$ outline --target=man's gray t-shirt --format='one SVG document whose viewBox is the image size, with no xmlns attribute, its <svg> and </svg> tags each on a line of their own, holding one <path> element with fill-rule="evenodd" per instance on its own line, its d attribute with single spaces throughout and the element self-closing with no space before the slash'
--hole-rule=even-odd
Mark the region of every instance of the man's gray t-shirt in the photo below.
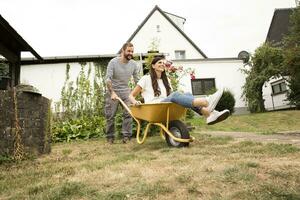
<svg viewBox="0 0 300 200">
<path fill-rule="evenodd" d="M 139 79 L 139 69 L 136 62 L 133 60 L 129 60 L 128 63 L 121 63 L 121 57 L 114 57 L 108 64 L 107 68 L 106 81 L 111 79 L 112 85 L 112 89 L 116 92 L 130 92 L 130 88 L 128 87 L 128 83 L 131 78 L 132 75 L 136 84 L 137 83 Z"/>
</svg>

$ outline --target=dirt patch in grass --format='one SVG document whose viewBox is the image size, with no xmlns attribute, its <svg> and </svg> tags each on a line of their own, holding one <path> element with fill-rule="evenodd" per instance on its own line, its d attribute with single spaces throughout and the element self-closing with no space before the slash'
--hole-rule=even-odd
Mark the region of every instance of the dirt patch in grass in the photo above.
<svg viewBox="0 0 300 200">
<path fill-rule="evenodd" d="M 267 143 L 276 143 L 291 144 L 300 147 L 300 131 L 291 131 L 281 132 L 277 134 L 260 134 L 249 132 L 234 132 L 214 131 L 204 132 L 201 131 L 200 135 L 201 134 L 206 134 L 214 136 L 223 137 L 231 137 L 239 141 L 248 141 L 246 140 Z"/>
</svg>

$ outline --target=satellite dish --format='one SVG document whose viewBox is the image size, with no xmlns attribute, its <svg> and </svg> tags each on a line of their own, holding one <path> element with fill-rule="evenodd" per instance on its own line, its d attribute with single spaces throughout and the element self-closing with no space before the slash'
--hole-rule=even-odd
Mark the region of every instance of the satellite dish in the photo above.
<svg viewBox="0 0 300 200">
<path fill-rule="evenodd" d="M 238 58 L 243 60 L 244 63 L 247 63 L 248 62 L 250 58 L 250 54 L 246 51 L 241 51 L 240 53 L 239 51 Z"/>
</svg>

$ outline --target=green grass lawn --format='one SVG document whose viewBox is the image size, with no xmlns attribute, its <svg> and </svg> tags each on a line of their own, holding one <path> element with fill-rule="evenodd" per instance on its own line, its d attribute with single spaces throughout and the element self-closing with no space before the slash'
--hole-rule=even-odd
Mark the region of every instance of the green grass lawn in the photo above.
<svg viewBox="0 0 300 200">
<path fill-rule="evenodd" d="M 221 199 L 229 200 L 240 199 L 245 200 L 260 199 L 264 200 L 275 199 L 300 199 L 300 148 L 287 144 L 264 143 L 247 141 L 237 141 L 230 137 L 213 137 L 197 131 L 193 134 L 196 139 L 188 148 L 170 148 L 160 136 L 149 137 L 144 144 L 140 145 L 133 141 L 128 144 L 123 144 L 119 141 L 113 145 L 109 145 L 102 139 L 53 144 L 51 153 L 34 159 L 17 162 L 1 162 L 0 167 L 0 199 L 24 200 L 22 199 L 43 200 L 72 199 L 76 200 L 101 199 L 172 199 L 207 199 L 216 200 Z M 299 129 L 299 111 L 282 111 L 284 112 L 237 116 L 233 116 L 223 123 L 215 126 L 206 126 L 207 127 L 222 127 L 226 130 L 232 131 L 235 123 L 239 131 L 244 131 L 248 125 L 252 131 L 264 130 L 290 130 Z M 284 122 L 284 116 L 294 116 L 293 123 L 285 126 L 277 122 Z M 271 121 L 277 121 L 271 127 Z M 206 127 L 201 123 L 200 128 Z"/>
<path fill-rule="evenodd" d="M 276 133 L 284 131 L 300 131 L 300 111 L 286 111 L 270 112 L 254 114 L 242 115 L 236 115 L 230 116 L 227 120 L 217 124 L 210 126 L 206 125 L 204 118 L 200 117 L 194 117 L 194 119 L 188 121 L 192 123 L 196 128 L 197 130 L 204 131 L 229 131 L 252 132 L 268 134 Z"/>
</svg>

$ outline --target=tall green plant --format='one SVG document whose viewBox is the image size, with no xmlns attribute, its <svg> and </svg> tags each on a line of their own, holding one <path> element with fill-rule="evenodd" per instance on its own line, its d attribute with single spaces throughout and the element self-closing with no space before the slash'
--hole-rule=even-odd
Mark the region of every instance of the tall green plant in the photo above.
<svg viewBox="0 0 300 200">
<path fill-rule="evenodd" d="M 72 117 L 89 116 L 102 113 L 100 111 L 103 107 L 104 96 L 105 90 L 104 82 L 105 70 L 101 63 L 94 63 L 94 78 L 91 77 L 92 73 L 92 68 L 91 63 L 80 63 L 81 69 L 78 75 L 74 85 L 74 81 L 70 80 L 70 66 L 71 65 L 67 64 L 66 69 L 66 79 L 63 87 L 61 93 L 61 98 L 60 105 L 66 117 Z"/>
<path fill-rule="evenodd" d="M 290 22 L 289 33 L 284 37 L 283 44 L 283 50 L 284 48 L 283 55 L 284 62 L 283 64 L 284 72 L 288 75 L 288 79 L 287 80 L 289 85 L 290 91 L 288 94 L 288 100 L 299 109 L 300 109 L 300 8 L 299 6 L 293 10 L 293 12 L 290 17 Z"/>
<path fill-rule="evenodd" d="M 9 74 L 9 67 L 8 63 L 3 62 L 5 61 L 0 61 L 0 78 L 3 77 L 7 77 Z"/>
<path fill-rule="evenodd" d="M 107 63 L 97 62 L 94 63 L 94 76 L 92 79 L 92 68 L 91 63 L 83 63 L 80 63 L 81 69 L 77 77 L 75 82 L 70 79 L 70 65 L 66 64 L 66 79 L 61 92 L 61 101 L 56 104 L 57 111 L 61 109 L 63 113 L 63 117 L 56 119 L 53 128 L 53 141 L 69 141 L 73 139 L 87 139 L 93 137 L 98 137 L 104 135 L 105 120 L 103 114 L 104 96 L 105 88 L 104 84 L 105 68 Z"/>
<path fill-rule="evenodd" d="M 68 63 L 66 66 L 66 70 L 65 74 L 66 78 L 61 93 L 61 99 L 60 101 L 56 103 L 56 112 L 60 112 L 60 108 L 63 114 L 64 112 L 64 116 L 67 118 L 72 116 L 72 112 L 75 108 L 74 91 L 73 81 L 70 80 L 70 74 L 69 76 L 70 70 L 70 66 Z"/>
<path fill-rule="evenodd" d="M 94 62 L 95 69 L 94 67 L 95 74 L 93 82 L 93 86 L 94 90 L 93 100 L 95 103 L 95 107 L 94 109 L 97 114 L 102 114 L 104 109 L 104 104 L 105 98 L 104 100 L 104 95 L 106 92 L 105 75 L 106 77 L 106 67 L 109 61 L 110 60 L 101 60 L 103 61 Z"/>
<path fill-rule="evenodd" d="M 245 84 L 243 87 L 243 95 L 248 105 L 250 112 L 265 112 L 264 101 L 262 94 L 262 88 L 265 82 L 271 78 L 280 76 L 282 72 L 282 64 L 283 60 L 282 53 L 282 49 L 278 47 L 272 47 L 269 43 L 265 43 L 255 50 L 254 54 L 246 67 L 250 67 L 249 69 L 245 68 L 241 70 L 247 75 Z"/>
</svg>

